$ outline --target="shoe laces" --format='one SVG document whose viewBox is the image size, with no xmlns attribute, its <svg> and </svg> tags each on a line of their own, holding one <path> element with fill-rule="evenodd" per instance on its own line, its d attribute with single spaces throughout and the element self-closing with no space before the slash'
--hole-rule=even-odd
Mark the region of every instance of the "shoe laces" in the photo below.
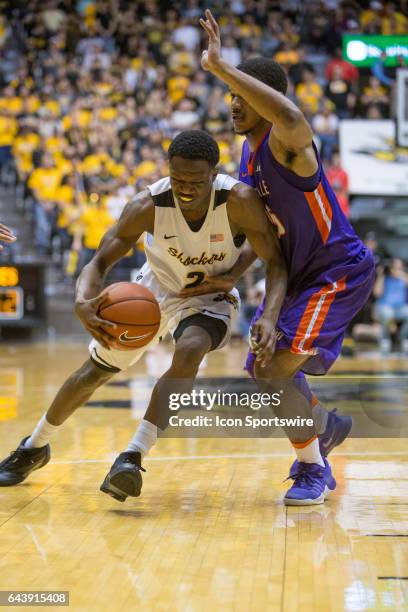
<svg viewBox="0 0 408 612">
<path fill-rule="evenodd" d="M 320 471 L 307 469 L 310 464 L 304 463 L 298 463 L 298 468 L 297 472 L 291 475 L 283 481 L 293 480 L 295 485 L 301 488 L 306 488 L 314 484 L 316 477 L 321 477 L 323 474 L 321 470 L 323 469 L 321 465 L 317 466 L 322 469 L 318 470 Z"/>
<path fill-rule="evenodd" d="M 28 455 L 24 453 L 25 448 L 17 448 L 17 449 L 11 452 L 9 456 L 1 463 L 2 467 L 6 467 L 12 465 L 14 465 L 19 462 L 19 460 L 23 458 L 26 459 L 32 463 L 33 463 L 33 460 L 27 456 Z"/>
<path fill-rule="evenodd" d="M 134 453 L 129 453 L 129 455 L 125 455 L 123 458 L 123 461 L 130 463 L 134 465 L 140 470 L 143 472 L 147 472 L 146 471 L 140 464 L 137 457 L 134 456 Z"/>
</svg>

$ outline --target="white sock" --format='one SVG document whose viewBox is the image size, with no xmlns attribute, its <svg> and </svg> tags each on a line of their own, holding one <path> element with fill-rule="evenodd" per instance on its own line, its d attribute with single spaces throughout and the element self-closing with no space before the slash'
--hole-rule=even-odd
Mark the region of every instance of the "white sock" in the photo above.
<svg viewBox="0 0 408 612">
<path fill-rule="evenodd" d="M 44 414 L 38 423 L 30 437 L 25 442 L 24 446 L 28 448 L 39 448 L 47 445 L 55 433 L 62 425 L 53 425 L 48 422 Z"/>
<path fill-rule="evenodd" d="M 328 412 L 319 402 L 312 408 L 312 415 L 314 422 L 315 428 L 317 433 L 320 434 L 324 433 L 327 425 L 328 416 Z"/>
<path fill-rule="evenodd" d="M 158 435 L 158 427 L 147 420 L 143 419 L 136 431 L 132 439 L 129 443 L 126 451 L 141 452 L 142 458 L 147 455 L 156 442 Z"/>
<path fill-rule="evenodd" d="M 320 465 L 324 467 L 324 462 L 321 456 L 319 448 L 319 442 L 316 436 L 310 443 L 305 446 L 301 448 L 294 446 L 295 451 L 299 462 L 311 463 L 315 463 Z"/>
</svg>

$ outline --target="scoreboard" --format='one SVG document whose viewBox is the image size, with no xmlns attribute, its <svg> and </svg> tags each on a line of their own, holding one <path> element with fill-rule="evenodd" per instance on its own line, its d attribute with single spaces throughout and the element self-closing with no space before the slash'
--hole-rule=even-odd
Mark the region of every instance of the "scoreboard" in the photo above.
<svg viewBox="0 0 408 612">
<path fill-rule="evenodd" d="M 45 283 L 45 264 L 32 262 L 26 263 L 13 263 L 0 263 L 0 327 L 33 327 L 44 323 L 46 316 Z"/>
</svg>

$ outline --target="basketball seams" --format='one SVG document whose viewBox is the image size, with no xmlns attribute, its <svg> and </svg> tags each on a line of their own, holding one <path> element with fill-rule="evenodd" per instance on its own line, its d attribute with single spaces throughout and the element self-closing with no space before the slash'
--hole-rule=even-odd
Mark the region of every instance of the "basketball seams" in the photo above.
<svg viewBox="0 0 408 612">
<path fill-rule="evenodd" d="M 110 302 L 109 306 L 111 306 L 115 304 L 119 304 L 124 302 L 133 301 L 143 301 L 151 303 L 155 305 L 157 304 L 157 300 L 153 300 L 145 297 L 143 296 L 139 296 L 141 297 L 127 297 L 124 299 L 118 300 L 114 299 L 116 300 L 114 302 Z M 100 310 L 107 307 L 102 305 L 100 309 Z M 107 297 L 106 295 L 107 299 L 109 299 L 108 295 Z"/>
<path fill-rule="evenodd" d="M 126 299 L 109 303 L 99 309 L 99 315 L 104 319 L 104 311 L 113 308 L 117 305 L 122 304 L 129 302 L 136 301 L 141 301 L 148 302 L 156 306 L 158 306 L 157 302 L 154 302 L 150 300 L 147 300 L 142 297 L 140 298 L 130 299 Z M 116 324 L 131 326 L 147 326 L 147 327 L 160 325 L 161 318 L 160 314 L 160 310 L 158 307 L 159 313 L 159 318 L 157 322 L 149 323 L 129 322 L 125 322 L 113 319 L 108 316 L 109 313 L 106 313 L 107 319 L 109 321 Z"/>
<path fill-rule="evenodd" d="M 160 307 L 153 293 L 147 288 L 136 283 L 121 282 L 111 285 L 103 290 L 104 298 L 99 306 L 98 313 L 100 317 L 108 323 L 115 324 L 116 328 L 113 332 L 106 326 L 101 326 L 115 337 L 114 347 L 119 350 L 136 350 L 145 347 L 156 335 L 160 327 L 161 317 Z M 122 341 L 122 336 L 125 332 L 136 337 Z"/>
<path fill-rule="evenodd" d="M 151 327 L 160 325 L 160 319 L 158 322 L 154 323 L 129 323 L 120 321 L 116 321 L 111 319 L 103 319 L 109 322 L 124 326 L 133 327 Z"/>
</svg>

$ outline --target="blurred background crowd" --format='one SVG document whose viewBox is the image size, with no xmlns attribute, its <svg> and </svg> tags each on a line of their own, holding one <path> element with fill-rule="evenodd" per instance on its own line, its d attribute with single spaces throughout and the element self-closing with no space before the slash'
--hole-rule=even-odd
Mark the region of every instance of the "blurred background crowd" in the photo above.
<svg viewBox="0 0 408 612">
<path fill-rule="evenodd" d="M 228 2 L 189 0 L 170 2 L 154 0 L 0 0 L 0 180 L 16 189 L 20 209 L 33 223 L 36 250 L 58 262 L 66 279 L 73 278 L 93 254 L 104 232 L 112 225 L 134 193 L 167 173 L 166 152 L 169 142 L 180 129 L 203 128 L 215 136 L 221 149 L 221 171 L 237 175 L 242 139 L 233 135 L 229 118 L 229 96 L 225 88 L 200 69 L 200 55 L 206 41 L 198 22 L 205 8 L 211 8 L 220 21 L 224 58 L 236 65 L 244 58 L 259 55 L 273 57 L 286 68 L 290 84 L 288 94 L 310 119 L 328 175 L 346 215 L 349 211 L 348 177 L 341 165 L 338 150 L 338 122 L 345 118 L 381 119 L 394 115 L 395 68 L 385 68 L 382 57 L 370 68 L 358 70 L 342 59 L 341 38 L 344 32 L 403 34 L 408 33 L 407 2 L 318 0 L 232 0 Z M 408 336 L 405 264 L 397 259 L 384 269 L 379 246 L 373 236 L 367 238 L 378 252 L 379 273 L 374 306 L 370 311 L 380 324 L 382 341 L 390 343 L 395 334 L 402 343 Z M 242 334 L 247 330 L 248 318 L 259 297 L 253 273 L 246 280 L 247 301 L 241 323 Z M 129 259 L 129 267 L 139 267 L 145 259 L 141 244 Z"/>
</svg>

